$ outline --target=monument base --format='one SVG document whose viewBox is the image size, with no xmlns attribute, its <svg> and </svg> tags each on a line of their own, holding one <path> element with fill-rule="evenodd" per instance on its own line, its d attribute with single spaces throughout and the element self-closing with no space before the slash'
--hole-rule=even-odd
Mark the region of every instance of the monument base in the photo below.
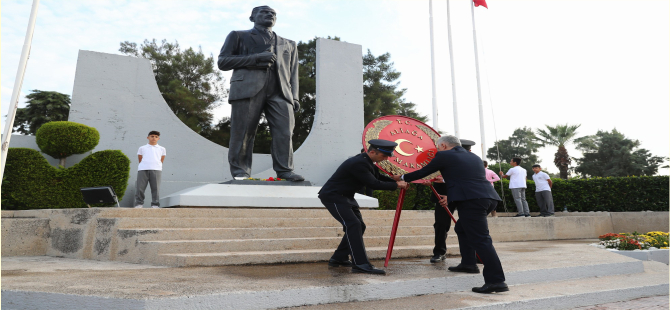
<svg viewBox="0 0 670 310">
<path fill-rule="evenodd" d="M 182 190 L 160 199 L 160 207 L 239 207 L 278 208 L 324 208 L 318 196 L 321 187 L 280 185 L 271 184 L 275 186 L 259 185 L 213 184 L 208 184 Z M 356 194 L 355 198 L 361 208 L 378 208 L 377 198 Z"/>
<path fill-rule="evenodd" d="M 240 185 L 250 185 L 273 186 L 312 186 L 311 181 L 301 181 L 295 182 L 283 180 L 279 181 L 272 181 L 250 180 L 231 180 L 219 183 L 219 184 Z"/>
</svg>

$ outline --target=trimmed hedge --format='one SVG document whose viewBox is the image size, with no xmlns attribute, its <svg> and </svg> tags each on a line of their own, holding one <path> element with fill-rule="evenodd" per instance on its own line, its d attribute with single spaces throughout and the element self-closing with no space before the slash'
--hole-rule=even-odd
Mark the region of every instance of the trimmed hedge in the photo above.
<svg viewBox="0 0 670 310">
<path fill-rule="evenodd" d="M 82 154 L 88 151 L 93 150 L 98 143 L 100 138 L 99 132 L 95 128 L 74 122 L 64 121 L 54 121 L 42 125 L 36 132 L 36 142 L 41 151 L 54 158 L 61 159 L 76 154 Z"/>
<path fill-rule="evenodd" d="M 670 200 L 670 178 L 666 176 L 635 176 L 631 177 L 617 177 L 563 180 L 564 179 L 552 179 L 553 183 L 552 193 L 556 212 L 562 211 L 566 206 L 569 211 L 587 212 L 592 211 L 643 211 L 647 210 L 656 211 L 668 211 Z M 423 185 L 412 184 L 406 195 L 403 209 L 433 209 L 432 204 L 428 201 L 429 197 L 422 193 L 432 194 L 428 187 L 417 195 L 417 189 Z M 379 200 L 380 209 L 396 209 L 399 191 L 375 191 L 373 196 Z M 509 180 L 504 179 L 495 183 L 495 189 L 504 200 L 508 211 L 513 213 L 517 210 L 509 188 Z M 535 183 L 527 180 L 526 198 L 531 212 L 539 212 L 539 208 L 535 199 Z M 496 211 L 501 212 L 506 211 L 501 203 Z M 504 197 L 499 183 L 502 182 L 504 189 Z"/>
<path fill-rule="evenodd" d="M 129 177 L 130 161 L 127 156 L 118 150 L 108 150 L 96 152 L 88 156 L 72 167 L 65 169 L 61 169 L 51 166 L 41 153 L 35 150 L 26 148 L 9 148 L 2 187 L 2 209 L 7 210 L 39 209 L 82 208 L 87 207 L 82 198 L 80 191 L 81 187 L 112 186 L 120 200 L 124 195 Z M 96 204 L 95 207 L 116 206 L 108 204 Z"/>
</svg>

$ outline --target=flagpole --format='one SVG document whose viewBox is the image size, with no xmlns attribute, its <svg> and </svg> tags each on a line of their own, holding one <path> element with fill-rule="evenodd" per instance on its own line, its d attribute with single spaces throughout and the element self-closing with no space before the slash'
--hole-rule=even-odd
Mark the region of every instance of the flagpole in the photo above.
<svg viewBox="0 0 670 310">
<path fill-rule="evenodd" d="M 454 125 L 454 135 L 460 139 L 460 134 L 458 116 L 457 101 L 455 81 L 455 73 L 453 52 L 452 43 L 452 39 L 450 19 L 450 0 L 446 0 L 447 8 L 447 18 L 448 40 L 449 50 L 451 70 L 452 93 Z"/>
<path fill-rule="evenodd" d="M 483 110 L 481 90 L 479 68 L 478 52 L 477 43 L 474 9 L 475 5 L 474 1 L 471 1 L 472 25 L 473 31 L 474 51 L 476 70 L 476 74 L 478 97 L 479 114 L 480 130 L 481 139 L 482 159 L 486 154 L 485 137 L 484 118 L 484 114 Z"/>
<path fill-rule="evenodd" d="M 17 107 L 18 99 L 22 85 L 26 67 L 30 52 L 33 34 L 35 25 L 39 2 L 39 0 L 33 0 L 33 4 L 25 38 L 19 65 L 16 76 L 8 112 L 3 133 L 1 147 L 1 157 L 0 184 L 1 186 L 4 173 L 8 148 L 12 132 Z"/>
<path fill-rule="evenodd" d="M 433 128 L 437 131 L 439 131 L 438 126 L 438 115 L 436 93 L 436 86 L 435 69 L 434 46 L 433 22 L 432 5 L 433 0 L 429 0 L 429 10 L 430 32 L 430 40 L 431 62 L 431 67 L 432 89 L 432 96 L 433 118 L 432 116 L 433 122 Z"/>
</svg>

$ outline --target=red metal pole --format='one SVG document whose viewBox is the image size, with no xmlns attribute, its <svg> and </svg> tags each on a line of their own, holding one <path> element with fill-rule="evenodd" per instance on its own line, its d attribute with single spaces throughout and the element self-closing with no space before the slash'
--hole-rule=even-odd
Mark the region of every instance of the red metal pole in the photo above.
<svg viewBox="0 0 670 310">
<path fill-rule="evenodd" d="M 390 259 L 392 252 L 398 225 L 400 216 L 401 215 L 402 207 L 404 200 L 405 193 L 406 189 L 401 189 L 400 194 L 399 192 L 398 202 L 395 215 L 393 224 L 390 238 L 385 261 L 384 267 L 388 267 L 388 263 Z"/>
<path fill-rule="evenodd" d="M 443 207 L 449 215 L 455 224 L 456 224 L 456 220 L 453 215 L 450 211 L 447 206 L 443 206 Z M 432 184 L 432 182 L 430 186 L 433 192 L 436 196 L 439 199 L 437 200 L 441 199 L 441 197 Z M 483 263 L 483 259 L 482 261 L 480 257 L 476 252 L 476 255 L 479 261 Z"/>
</svg>

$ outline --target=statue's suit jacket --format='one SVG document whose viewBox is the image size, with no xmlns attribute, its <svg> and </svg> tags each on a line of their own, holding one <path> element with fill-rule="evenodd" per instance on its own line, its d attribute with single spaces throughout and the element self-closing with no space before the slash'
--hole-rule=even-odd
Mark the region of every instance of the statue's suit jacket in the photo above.
<svg viewBox="0 0 670 310">
<path fill-rule="evenodd" d="M 270 73 L 268 69 L 249 69 L 257 65 L 255 54 L 259 53 L 258 47 L 266 46 L 264 41 L 257 29 L 253 28 L 250 30 L 232 31 L 227 37 L 218 58 L 218 68 L 224 71 L 234 70 L 230 83 L 229 101 L 250 98 L 257 94 L 265 84 L 266 75 Z M 276 59 L 275 64 L 277 71 L 282 93 L 285 99 L 292 104 L 298 100 L 298 55 L 297 46 L 295 42 L 276 35 Z"/>
</svg>

